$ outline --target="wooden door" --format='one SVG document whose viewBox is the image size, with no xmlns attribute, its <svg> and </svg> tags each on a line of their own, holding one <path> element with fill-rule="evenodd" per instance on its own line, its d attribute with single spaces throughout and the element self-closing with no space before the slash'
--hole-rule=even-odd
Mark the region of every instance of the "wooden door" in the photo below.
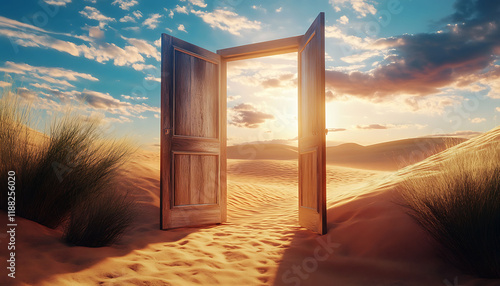
<svg viewBox="0 0 500 286">
<path fill-rule="evenodd" d="M 299 119 L 299 221 L 300 225 L 323 235 L 327 232 L 326 225 L 326 179 L 325 112 L 325 68 L 324 13 L 320 13 L 309 29 L 301 39 L 298 50 L 298 85 Z"/>
<path fill-rule="evenodd" d="M 161 182 L 160 213 L 161 229 L 167 229 L 220 223 L 226 221 L 226 117 L 226 98 L 221 96 L 221 59 L 219 55 L 168 35 L 162 33 L 161 115 Z"/>
</svg>

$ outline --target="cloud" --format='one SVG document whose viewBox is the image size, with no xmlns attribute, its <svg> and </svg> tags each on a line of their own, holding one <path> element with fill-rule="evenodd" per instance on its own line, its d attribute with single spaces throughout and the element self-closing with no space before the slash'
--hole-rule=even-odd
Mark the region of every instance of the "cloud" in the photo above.
<svg viewBox="0 0 500 286">
<path fill-rule="evenodd" d="M 187 6 L 182 6 L 182 7 L 178 5 L 176 5 L 176 7 L 172 10 L 178 13 L 187 14 L 189 13 L 188 10 Z"/>
<path fill-rule="evenodd" d="M 161 78 L 158 78 L 151 75 L 148 75 L 145 79 L 145 80 L 150 81 L 152 81 L 161 82 Z"/>
<path fill-rule="evenodd" d="M 137 0 L 116 0 L 112 2 L 112 5 L 114 5 L 118 4 L 120 8 L 124 10 L 128 10 L 133 6 L 139 3 L 138 2 Z"/>
<path fill-rule="evenodd" d="M 188 2 L 195 6 L 201 7 L 202 8 L 206 8 L 207 6 L 207 4 L 203 1 L 205 0 L 188 0 Z M 181 0 L 181 2 L 186 2 L 186 0 Z"/>
<path fill-rule="evenodd" d="M 154 45 L 158 47 L 161 47 L 161 39 L 161 38 L 154 41 Z"/>
<path fill-rule="evenodd" d="M 19 74 L 28 75 L 34 78 L 40 79 L 46 82 L 68 87 L 72 87 L 74 86 L 67 81 L 78 81 L 80 77 L 80 79 L 84 79 L 92 81 L 98 81 L 98 79 L 93 76 L 89 74 L 77 72 L 70 70 L 61 68 L 47 67 L 41 67 L 33 66 L 23 63 L 16 63 L 7 61 L 4 68 L 0 68 L 0 70 L 7 72 Z"/>
<path fill-rule="evenodd" d="M 109 22 L 112 22 L 117 21 L 113 18 L 112 18 L 105 16 L 98 10 L 94 7 L 87 6 L 83 9 L 85 10 L 80 11 L 80 14 L 88 18 L 88 19 L 95 20 L 99 22 L 99 26 L 100 28 L 104 28 Z"/>
<path fill-rule="evenodd" d="M 137 52 L 146 56 L 146 57 L 150 57 L 156 59 L 154 60 L 160 61 L 161 57 L 161 55 L 157 48 L 150 44 L 145 40 L 133 38 L 127 38 L 122 36 L 123 39 L 127 40 L 127 42 L 137 49 Z"/>
<path fill-rule="evenodd" d="M 178 30 L 181 31 L 186 32 L 187 34 L 187 32 L 184 25 L 183 24 L 179 24 L 178 26 Z"/>
<path fill-rule="evenodd" d="M 267 120 L 276 118 L 272 114 L 268 114 L 257 110 L 257 108 L 250 104 L 242 103 L 230 109 L 233 113 L 232 118 L 231 116 L 230 124 L 238 127 L 247 128 L 257 128 L 263 123 Z"/>
<path fill-rule="evenodd" d="M 339 22 L 339 23 L 344 25 L 349 23 L 349 20 L 347 16 L 345 15 L 341 16 L 338 20 L 337 18 L 337 22 Z"/>
<path fill-rule="evenodd" d="M 357 125 L 356 127 L 357 129 L 368 130 L 379 130 L 388 129 L 388 127 L 384 125 L 376 124 L 372 124 L 368 125 Z"/>
<path fill-rule="evenodd" d="M 118 21 L 123 22 L 134 22 L 134 23 L 136 22 L 135 18 L 131 17 L 133 16 L 127 15 L 125 16 Z"/>
<path fill-rule="evenodd" d="M 241 96 L 239 95 L 235 95 L 233 96 L 228 96 L 227 98 L 227 102 L 230 102 L 235 101 L 241 98 Z"/>
<path fill-rule="evenodd" d="M 282 11 L 282 7 L 277 8 L 276 11 L 275 9 L 276 13 L 280 13 Z"/>
<path fill-rule="evenodd" d="M 95 27 L 90 27 L 89 30 L 89 37 L 96 38 L 96 39 L 100 39 L 104 38 L 104 31 L 103 31 L 97 26 Z"/>
<path fill-rule="evenodd" d="M 500 112 L 500 107 L 496 107 L 495 110 L 498 112 Z"/>
<path fill-rule="evenodd" d="M 348 129 L 342 128 L 328 128 L 328 132 L 340 132 L 345 131 Z"/>
<path fill-rule="evenodd" d="M 354 128 L 364 130 L 377 130 L 396 129 L 402 129 L 413 128 L 422 129 L 428 125 L 414 124 L 401 124 L 397 125 L 391 124 L 387 124 L 383 125 L 379 124 L 370 124 L 368 125 L 358 125 Z"/>
<path fill-rule="evenodd" d="M 405 34 L 405 35 L 372 41 L 373 45 L 379 48 L 391 49 L 391 53 L 375 68 L 368 72 L 353 72 L 347 73 L 336 71 L 326 71 L 326 84 L 329 89 L 341 94 L 347 94 L 362 97 L 383 99 L 403 93 L 424 96 L 439 93 L 442 88 L 452 86 L 465 87 L 474 82 L 480 82 L 491 87 L 490 97 L 496 98 L 498 79 L 500 75 L 500 67 L 494 64 L 500 55 L 500 21 L 496 13 L 500 8 L 500 2 L 479 0 L 474 2 L 459 0 L 455 6 L 457 11 L 444 20 L 456 21 L 435 33 Z M 355 47 L 359 49 L 365 49 L 368 40 L 357 38 L 350 38 L 342 34 L 337 27 L 328 27 L 327 34 L 348 41 Z M 356 59 L 351 56 L 344 59 L 351 60 Z"/>
<path fill-rule="evenodd" d="M 18 87 L 17 90 L 17 94 L 23 98 L 24 99 L 31 101 L 37 98 L 37 94 L 34 92 L 26 88 L 22 87 Z"/>
<path fill-rule="evenodd" d="M 226 10 L 217 9 L 212 12 L 207 12 L 191 10 L 191 14 L 192 13 L 200 17 L 204 22 L 208 24 L 213 28 L 217 28 L 228 32 L 234 35 L 239 35 L 242 30 L 261 30 L 261 23 L 258 21 L 249 21 L 246 17 L 238 15 L 234 12 Z"/>
<path fill-rule="evenodd" d="M 141 100 L 146 100 L 149 98 L 147 97 L 134 97 L 126 95 L 122 95 L 120 96 L 128 100 L 132 100 L 136 101 Z"/>
<path fill-rule="evenodd" d="M 472 123 L 476 123 L 474 124 L 480 123 L 486 121 L 486 119 L 485 118 L 481 118 L 477 117 L 478 118 L 473 118 L 468 120 Z"/>
<path fill-rule="evenodd" d="M 261 5 L 257 6 L 258 5 L 254 5 L 253 4 L 252 9 L 264 12 L 265 13 L 267 13 L 267 9 L 263 8 Z"/>
<path fill-rule="evenodd" d="M 44 0 L 44 2 L 50 5 L 59 6 L 67 6 L 65 5 L 72 2 L 72 0 L 71 0 Z"/>
<path fill-rule="evenodd" d="M 369 0 L 329 0 L 329 2 L 332 6 L 337 12 L 340 11 L 339 5 L 344 6 L 348 6 L 352 7 L 353 10 L 359 14 L 359 17 L 364 17 L 368 14 L 376 15 L 377 11 L 375 7 L 374 8 L 375 1 Z"/>
<path fill-rule="evenodd" d="M 142 25 L 145 26 L 150 29 L 155 29 L 158 25 L 160 21 L 158 20 L 163 16 L 155 12 L 155 14 L 151 14 L 150 17 L 145 20 L 144 21 Z"/>
<path fill-rule="evenodd" d="M 138 19 L 140 19 L 143 15 L 141 11 L 137 10 L 131 13 L 135 16 L 133 17 L 136 17 Z"/>
</svg>

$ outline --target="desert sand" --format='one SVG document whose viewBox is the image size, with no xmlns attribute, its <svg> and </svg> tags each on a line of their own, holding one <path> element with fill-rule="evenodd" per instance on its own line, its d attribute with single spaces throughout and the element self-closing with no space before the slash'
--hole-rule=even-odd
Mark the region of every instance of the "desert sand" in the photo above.
<svg viewBox="0 0 500 286">
<path fill-rule="evenodd" d="M 429 171 L 439 162 L 461 150 L 472 152 L 495 140 L 500 140 L 500 127 L 397 171 L 361 169 L 331 164 L 327 165 L 328 233 L 322 237 L 297 226 L 297 161 L 271 157 L 274 152 L 269 152 L 267 159 L 228 159 L 228 222 L 220 225 L 195 228 L 183 228 L 164 231 L 159 230 L 159 152 L 139 151 L 123 171 L 118 189 L 131 195 L 138 203 L 138 214 L 133 226 L 115 246 L 100 248 L 68 247 L 61 240 L 61 229 L 52 230 L 33 222 L 18 217 L 17 240 L 17 271 L 15 280 L 1 275 L 0 285 L 317 285 L 500 285 L 500 281 L 479 279 L 467 276 L 438 257 L 435 243 L 407 214 L 397 193 L 398 183 L 406 177 Z M 6 248 L 0 249 L 1 258 L 6 257 Z M 6 213 L 0 212 L 0 220 L 6 221 Z"/>
</svg>

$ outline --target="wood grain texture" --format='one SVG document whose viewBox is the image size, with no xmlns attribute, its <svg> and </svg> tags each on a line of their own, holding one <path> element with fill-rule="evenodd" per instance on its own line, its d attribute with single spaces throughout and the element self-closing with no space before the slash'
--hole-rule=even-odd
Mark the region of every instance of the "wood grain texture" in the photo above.
<svg viewBox="0 0 500 286">
<path fill-rule="evenodd" d="M 309 29 L 302 38 L 298 50 L 298 60 L 299 70 L 298 74 L 299 134 L 299 222 L 302 226 L 321 234 L 326 234 L 326 152 L 325 123 L 325 83 L 324 18 L 324 13 L 320 13 Z"/>
<path fill-rule="evenodd" d="M 225 146 L 226 135 L 221 133 L 223 122 L 225 126 L 226 99 L 220 96 L 221 87 L 220 82 L 221 75 L 220 56 L 216 54 L 163 33 L 162 38 L 162 68 L 161 121 L 162 125 L 161 134 L 161 229 L 167 229 L 177 227 L 183 227 L 222 223 L 222 210 L 227 207 L 222 205 L 221 192 L 226 181 L 221 179 L 225 168 L 225 156 L 221 159 L 221 148 Z M 166 128 L 172 132 L 165 132 Z"/>
<path fill-rule="evenodd" d="M 297 52 L 297 49 L 302 38 L 302 36 L 296 36 L 292 37 L 269 41 L 234 47 L 218 50 L 217 53 L 222 56 L 223 60 L 228 61 L 232 61 L 248 59 L 254 58 L 274 55 L 295 52 Z"/>
</svg>

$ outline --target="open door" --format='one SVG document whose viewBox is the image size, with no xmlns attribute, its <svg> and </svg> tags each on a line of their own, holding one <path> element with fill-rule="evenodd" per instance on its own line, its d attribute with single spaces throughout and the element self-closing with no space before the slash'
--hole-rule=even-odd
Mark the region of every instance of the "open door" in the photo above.
<svg viewBox="0 0 500 286">
<path fill-rule="evenodd" d="M 168 35 L 162 33 L 161 114 L 161 187 L 160 226 L 164 229 L 222 223 L 226 221 L 226 126 L 226 97 L 221 95 L 221 56 Z"/>
<path fill-rule="evenodd" d="M 326 172 L 325 99 L 325 58 L 324 13 L 320 13 L 316 19 L 300 41 L 298 51 L 298 70 L 299 140 L 299 221 L 300 225 L 320 234 L 326 234 Z"/>
</svg>

